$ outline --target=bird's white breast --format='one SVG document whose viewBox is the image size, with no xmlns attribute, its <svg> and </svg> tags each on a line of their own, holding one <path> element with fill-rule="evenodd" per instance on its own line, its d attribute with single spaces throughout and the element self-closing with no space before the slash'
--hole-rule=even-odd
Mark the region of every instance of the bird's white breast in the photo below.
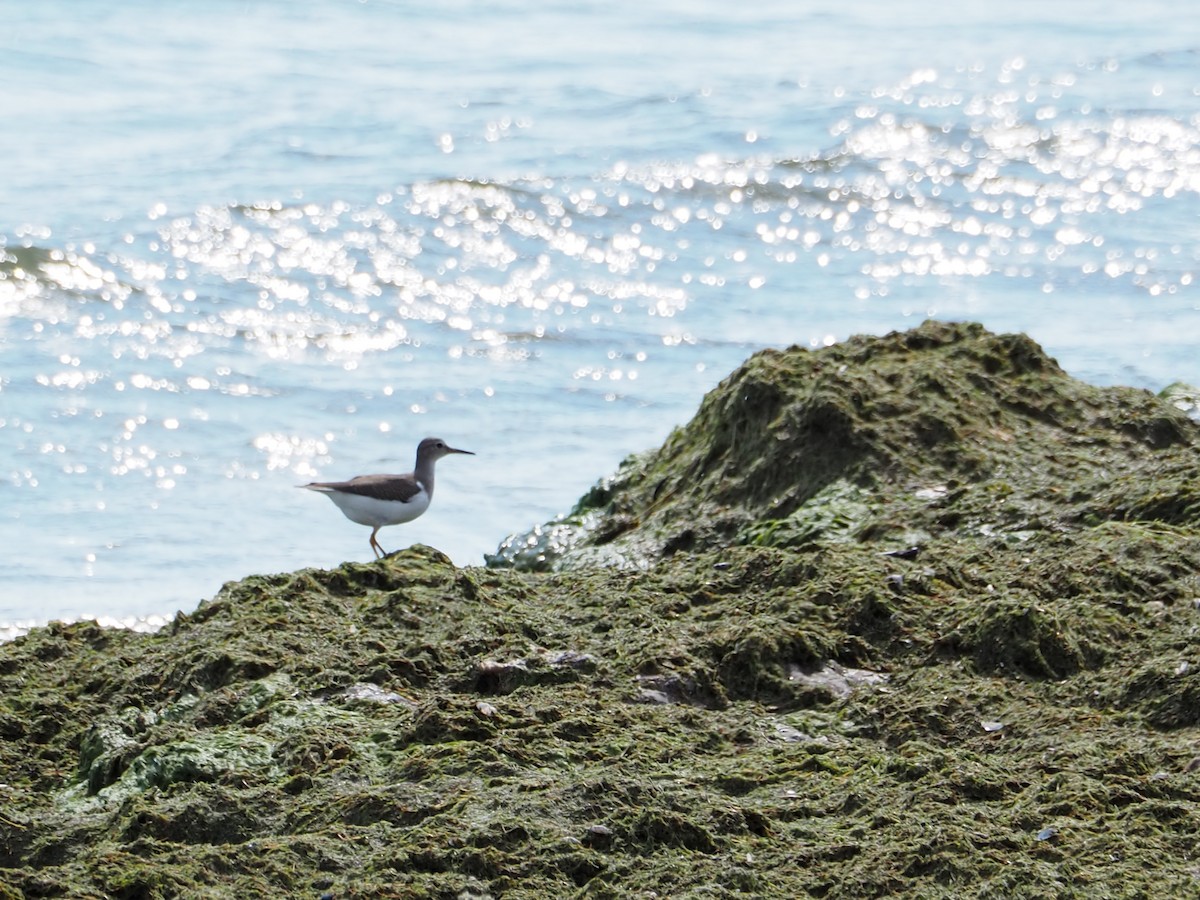
<svg viewBox="0 0 1200 900">
<path fill-rule="evenodd" d="M 354 493 L 348 493 L 331 490 L 322 490 L 341 510 L 347 518 L 359 524 L 374 527 L 399 524 L 413 520 L 423 514 L 429 506 L 430 494 L 422 488 L 409 501 L 381 500 Z"/>
</svg>

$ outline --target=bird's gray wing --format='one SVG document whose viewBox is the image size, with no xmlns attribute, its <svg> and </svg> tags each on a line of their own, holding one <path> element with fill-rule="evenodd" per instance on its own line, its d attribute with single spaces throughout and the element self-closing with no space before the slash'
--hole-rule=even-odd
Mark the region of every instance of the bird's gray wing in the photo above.
<svg viewBox="0 0 1200 900">
<path fill-rule="evenodd" d="M 422 488 L 412 476 L 388 475 L 363 475 L 344 482 L 318 483 L 312 486 L 318 488 L 369 496 L 385 500 L 404 502 L 409 502 Z"/>
</svg>

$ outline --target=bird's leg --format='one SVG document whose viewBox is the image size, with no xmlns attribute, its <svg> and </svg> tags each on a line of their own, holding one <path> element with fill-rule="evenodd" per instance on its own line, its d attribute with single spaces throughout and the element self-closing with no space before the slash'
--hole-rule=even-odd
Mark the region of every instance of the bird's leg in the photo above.
<svg viewBox="0 0 1200 900">
<path fill-rule="evenodd" d="M 376 538 L 379 526 L 376 526 L 373 530 L 370 537 L 370 544 L 377 558 L 381 558 L 386 555 Z"/>
</svg>

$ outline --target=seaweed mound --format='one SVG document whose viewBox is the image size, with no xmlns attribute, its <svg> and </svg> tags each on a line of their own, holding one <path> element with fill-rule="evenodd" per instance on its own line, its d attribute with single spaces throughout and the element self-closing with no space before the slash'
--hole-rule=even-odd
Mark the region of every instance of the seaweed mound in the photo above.
<svg viewBox="0 0 1200 900">
<path fill-rule="evenodd" d="M 1200 649 L 1200 441 L 1180 402 L 1196 392 L 1177 385 L 1169 398 L 1075 383 L 1026 338 L 993 336 L 977 326 L 925 324 L 917 330 L 814 352 L 759 353 L 706 399 L 695 421 L 593 491 L 554 572 L 456 567 L 438 551 L 420 546 L 368 563 L 243 579 L 153 635 L 55 623 L 0 646 L 0 898 L 401 897 L 1101 897 L 1194 896 L 1200 883 Z"/>
<path fill-rule="evenodd" d="M 537 571 L 601 564 L 645 566 L 676 553 L 740 544 L 799 547 L 832 538 L 896 546 L 918 542 L 933 534 L 999 532 L 1019 535 L 1109 519 L 1177 522 L 1200 513 L 1200 488 L 1191 478 L 1200 428 L 1175 404 L 1132 388 L 1100 388 L 1072 379 L 1027 336 L 992 334 L 979 325 L 927 322 L 913 330 L 880 338 L 858 337 L 822 350 L 765 350 L 753 356 L 705 397 L 696 416 L 656 450 L 627 459 L 618 472 L 589 490 L 570 515 L 506 539 L 488 564 Z M 1164 486 L 1162 466 L 1180 465 L 1179 478 Z"/>
</svg>

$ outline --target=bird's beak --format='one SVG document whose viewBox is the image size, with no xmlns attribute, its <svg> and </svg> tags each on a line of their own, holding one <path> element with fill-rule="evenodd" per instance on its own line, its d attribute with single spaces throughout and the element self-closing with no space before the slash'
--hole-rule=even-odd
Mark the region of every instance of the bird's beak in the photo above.
<svg viewBox="0 0 1200 900">
<path fill-rule="evenodd" d="M 446 449 L 446 453 L 460 454 L 469 455 L 475 455 L 474 452 L 460 449 L 458 449 L 447 446 Z"/>
</svg>

